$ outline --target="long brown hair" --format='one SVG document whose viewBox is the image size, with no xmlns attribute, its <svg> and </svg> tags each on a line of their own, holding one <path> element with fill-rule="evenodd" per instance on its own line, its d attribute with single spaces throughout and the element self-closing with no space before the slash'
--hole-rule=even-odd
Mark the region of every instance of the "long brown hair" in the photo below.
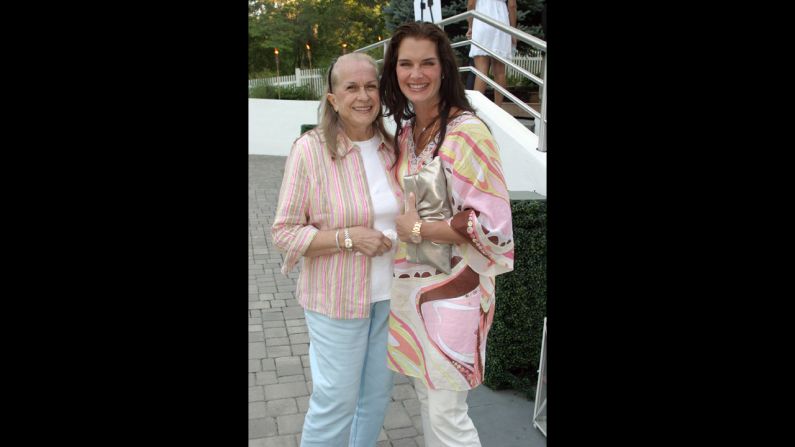
<svg viewBox="0 0 795 447">
<path fill-rule="evenodd" d="M 437 152 L 445 136 L 451 108 L 455 107 L 464 111 L 474 112 L 465 94 L 465 89 L 458 72 L 458 66 L 449 40 L 445 32 L 436 25 L 428 22 L 408 22 L 399 26 L 392 36 L 385 55 L 380 86 L 381 101 L 386 107 L 385 116 L 392 116 L 395 121 L 397 128 L 394 139 L 394 149 L 397 159 L 399 155 L 398 139 L 400 134 L 402 121 L 414 119 L 416 115 L 406 96 L 402 93 L 396 74 L 398 51 L 403 39 L 410 37 L 420 40 L 429 40 L 435 43 L 441 67 L 441 79 L 439 108 L 440 130 L 436 150 Z"/>
</svg>

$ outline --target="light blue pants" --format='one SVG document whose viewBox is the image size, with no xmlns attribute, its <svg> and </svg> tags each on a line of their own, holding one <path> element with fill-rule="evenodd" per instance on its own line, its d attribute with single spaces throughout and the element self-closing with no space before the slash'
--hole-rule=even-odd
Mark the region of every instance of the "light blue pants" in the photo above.
<svg viewBox="0 0 795 447">
<path fill-rule="evenodd" d="M 390 401 L 394 375 L 387 367 L 387 339 L 390 302 L 386 300 L 372 304 L 370 318 L 362 319 L 332 319 L 316 312 L 304 311 L 310 339 L 309 351 L 313 388 L 304 422 L 300 447 L 374 447 L 383 424 L 386 410 Z"/>
</svg>

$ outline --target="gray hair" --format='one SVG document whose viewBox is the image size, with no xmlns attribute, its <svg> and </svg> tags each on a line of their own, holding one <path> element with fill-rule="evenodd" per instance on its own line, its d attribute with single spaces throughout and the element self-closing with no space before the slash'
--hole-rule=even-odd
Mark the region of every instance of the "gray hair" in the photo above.
<svg viewBox="0 0 795 447">
<path fill-rule="evenodd" d="M 327 73 L 327 82 L 320 101 L 319 112 L 319 123 L 318 127 L 323 136 L 332 159 L 336 159 L 337 155 L 337 149 L 338 137 L 341 125 L 339 115 L 334 109 L 328 98 L 328 94 L 333 92 L 335 87 L 339 81 L 337 71 L 334 69 L 339 61 L 345 59 L 351 59 L 359 61 L 365 61 L 371 64 L 380 80 L 380 75 L 376 61 L 369 55 L 362 53 L 350 53 L 340 57 L 333 61 Z M 383 116 L 383 110 L 381 107 L 372 125 L 376 132 L 380 132 L 384 140 L 387 144 L 391 143 L 392 136 L 385 128 Z"/>
</svg>

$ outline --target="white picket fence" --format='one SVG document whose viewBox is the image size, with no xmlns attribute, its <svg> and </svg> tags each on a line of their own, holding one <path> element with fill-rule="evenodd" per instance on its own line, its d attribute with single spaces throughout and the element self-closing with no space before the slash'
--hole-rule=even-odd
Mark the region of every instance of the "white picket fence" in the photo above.
<svg viewBox="0 0 795 447">
<path fill-rule="evenodd" d="M 327 68 L 301 69 L 296 67 L 294 75 L 253 79 L 249 79 L 249 91 L 256 86 L 262 85 L 287 86 L 308 86 L 319 98 L 325 86 L 325 76 Z"/>
<path fill-rule="evenodd" d="M 249 90 L 256 86 L 263 85 L 286 86 L 308 86 L 319 98 L 323 92 L 325 87 L 327 66 L 323 68 L 305 69 L 295 68 L 295 75 L 253 79 L 249 80 Z M 538 76 L 542 76 L 543 66 L 543 59 L 539 51 L 530 50 L 532 51 L 525 55 L 516 56 L 511 59 L 513 63 Z M 510 67 L 506 67 L 506 75 L 509 77 L 520 77 L 521 75 L 514 69 Z"/>
<path fill-rule="evenodd" d="M 539 50 L 530 50 L 528 54 L 514 57 L 510 60 L 515 64 L 537 76 L 542 77 L 543 71 L 543 58 Z M 506 77 L 521 77 L 518 71 L 506 65 Z"/>
</svg>

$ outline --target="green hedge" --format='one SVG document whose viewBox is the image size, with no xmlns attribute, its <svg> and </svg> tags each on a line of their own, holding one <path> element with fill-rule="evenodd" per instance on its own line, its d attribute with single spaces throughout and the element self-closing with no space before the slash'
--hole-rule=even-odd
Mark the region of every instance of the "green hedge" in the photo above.
<svg viewBox="0 0 795 447">
<path fill-rule="evenodd" d="M 249 94 L 249 98 L 268 99 L 297 100 L 317 100 L 318 96 L 313 92 L 309 86 L 293 86 L 279 87 L 268 85 L 259 85 L 250 89 Z"/>
<path fill-rule="evenodd" d="M 515 256 L 513 272 L 496 276 L 496 303 L 495 316 L 488 336 L 484 384 L 493 389 L 510 388 L 524 392 L 529 399 L 534 399 L 537 381 L 543 330 L 543 321 L 547 314 L 546 281 L 546 200 L 511 200 Z"/>
</svg>

